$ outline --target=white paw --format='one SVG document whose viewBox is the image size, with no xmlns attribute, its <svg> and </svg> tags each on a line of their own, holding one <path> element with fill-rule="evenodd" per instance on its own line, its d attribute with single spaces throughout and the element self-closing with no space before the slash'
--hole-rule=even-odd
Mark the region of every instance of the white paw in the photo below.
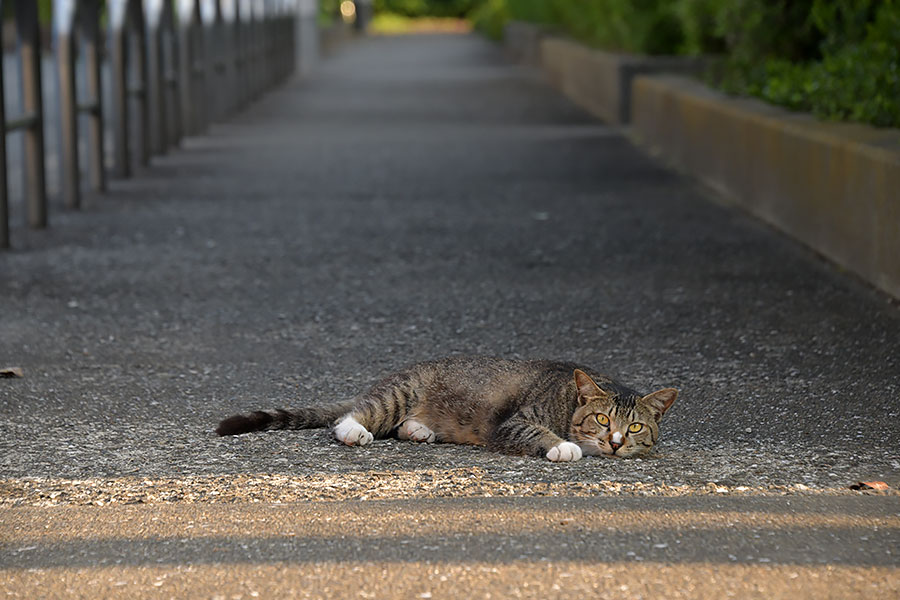
<svg viewBox="0 0 900 600">
<path fill-rule="evenodd" d="M 432 430 L 422 423 L 412 419 L 408 419 L 402 423 L 398 430 L 398 437 L 402 440 L 411 440 L 417 442 L 431 443 L 435 441 L 435 434 Z"/>
<path fill-rule="evenodd" d="M 373 442 L 373 435 L 363 426 L 351 416 L 347 415 L 341 422 L 337 424 L 334 430 L 334 434 L 337 439 L 347 445 L 352 446 L 363 446 Z"/>
<path fill-rule="evenodd" d="M 577 445 L 571 442 L 565 441 L 550 449 L 545 456 L 551 461 L 556 462 L 570 462 L 580 460 L 583 456 L 581 448 Z"/>
</svg>

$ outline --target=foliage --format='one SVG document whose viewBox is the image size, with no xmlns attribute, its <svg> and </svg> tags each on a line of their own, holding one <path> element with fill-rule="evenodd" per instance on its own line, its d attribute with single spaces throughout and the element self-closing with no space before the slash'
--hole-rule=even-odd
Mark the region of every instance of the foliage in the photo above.
<svg viewBox="0 0 900 600">
<path fill-rule="evenodd" d="M 720 84 L 723 89 L 732 93 L 753 95 L 791 109 L 811 112 L 825 119 L 859 121 L 879 126 L 900 127 L 900 0 L 885 0 L 876 3 L 869 0 L 813 0 L 806 2 L 806 13 L 793 15 L 793 24 L 768 18 L 762 2 L 757 0 L 757 10 L 742 13 L 723 11 L 719 25 L 721 31 L 735 31 L 736 23 L 744 22 L 746 28 L 738 34 L 732 32 L 727 38 L 728 52 Z M 800 33 L 790 44 L 778 37 L 793 27 Z M 782 23 L 784 28 L 780 35 L 777 29 Z"/>
<path fill-rule="evenodd" d="M 369 26 L 369 30 L 374 34 L 391 35 L 431 32 L 463 32 L 471 30 L 469 24 L 466 20 L 452 17 L 407 17 L 395 13 L 383 12 L 375 14 Z"/>
<path fill-rule="evenodd" d="M 469 16 L 475 28 L 491 39 L 498 40 L 502 39 L 505 25 L 509 19 L 506 0 L 485 0 L 481 5 L 471 12 Z"/>
<path fill-rule="evenodd" d="M 590 45 L 621 51 L 657 54 L 672 53 L 682 43 L 683 35 L 673 3 L 667 0 L 632 0 L 628 2 L 620 0 L 556 0 L 552 2 L 545 0 L 490 0 L 481 10 L 476 16 L 483 19 L 486 13 L 495 17 L 505 15 L 511 19 L 539 23 L 558 27 Z"/>
<path fill-rule="evenodd" d="M 320 27 L 327 27 L 333 24 L 340 19 L 340 4 L 341 0 L 319 0 L 317 22 Z"/>
<path fill-rule="evenodd" d="M 499 39 L 507 19 L 528 21 L 555 27 L 590 45 L 616 51 L 649 54 L 723 55 L 722 67 L 715 82 L 728 92 L 753 95 L 788 108 L 812 112 L 824 118 L 861 121 L 881 126 L 900 126 L 900 0 L 484 0 L 472 15 L 476 26 Z"/>
<path fill-rule="evenodd" d="M 462 18 L 472 12 L 480 3 L 476 0 L 375 0 L 374 5 L 375 13 L 391 13 L 407 17 L 449 17 Z"/>
</svg>

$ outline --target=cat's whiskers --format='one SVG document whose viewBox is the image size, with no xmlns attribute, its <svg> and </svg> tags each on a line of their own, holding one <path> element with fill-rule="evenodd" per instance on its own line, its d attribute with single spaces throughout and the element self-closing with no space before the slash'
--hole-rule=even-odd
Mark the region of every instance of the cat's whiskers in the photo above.
<svg viewBox="0 0 900 600">
<path fill-rule="evenodd" d="M 576 431 L 574 438 L 575 443 L 581 448 L 584 455 L 596 456 L 606 454 L 600 445 L 599 440 L 595 437 L 586 435 Z"/>
</svg>

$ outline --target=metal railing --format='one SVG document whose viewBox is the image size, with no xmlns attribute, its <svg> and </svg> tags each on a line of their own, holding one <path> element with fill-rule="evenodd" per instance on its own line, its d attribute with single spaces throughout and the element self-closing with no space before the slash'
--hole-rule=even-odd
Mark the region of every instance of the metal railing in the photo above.
<svg viewBox="0 0 900 600">
<path fill-rule="evenodd" d="M 62 191 L 65 207 L 76 209 L 81 205 L 79 156 L 78 149 L 78 113 L 86 113 L 89 117 L 90 159 L 90 180 L 92 188 L 97 191 L 105 191 L 106 179 L 103 163 L 104 155 L 101 67 L 102 40 L 100 36 L 99 17 L 100 5 L 99 0 L 83 0 L 79 2 L 57 3 L 55 14 L 56 56 L 58 68 L 61 141 Z M 77 97 L 76 67 L 77 35 L 83 42 L 87 93 L 90 99 L 80 104 Z"/>
<path fill-rule="evenodd" d="M 136 166 L 148 166 L 152 155 L 160 155 L 177 145 L 184 136 L 206 132 L 211 121 L 225 118 L 295 71 L 297 0 L 88 0 L 54 0 L 52 22 L 58 86 L 60 193 L 64 207 L 77 210 L 82 204 L 79 144 L 86 137 L 90 188 L 97 192 L 105 191 L 108 161 L 111 175 L 130 178 Z M 5 113 L 3 63 L 0 59 L 0 248 L 10 247 L 10 210 L 6 148 L 7 133 L 21 131 L 24 137 L 22 162 L 25 182 L 26 225 L 34 229 L 48 226 L 44 139 L 44 95 L 41 83 L 41 37 L 36 0 L 0 0 L 0 15 L 6 3 L 14 6 L 18 57 L 21 76 L 21 110 L 9 119 Z M 101 24 L 104 14 L 109 26 L 105 38 L 111 103 L 104 103 L 103 70 L 104 41 Z M 112 144 L 106 153 L 104 124 L 107 109 L 111 115 Z M 79 136 L 79 116 L 86 116 L 87 132 Z M 0 26 L 0 49 L 4 41 Z"/>
<path fill-rule="evenodd" d="M 34 228 L 42 228 L 47 226 L 47 206 L 45 183 L 43 135 L 43 100 L 41 74 L 41 51 L 39 26 L 36 3 L 30 0 L 16 0 L 14 4 L 16 18 L 17 48 L 22 78 L 22 113 L 7 121 L 2 101 L 0 104 L 0 134 L 2 150 L 2 166 L 0 172 L 0 247 L 9 247 L 9 228 L 5 138 L 8 131 L 24 130 L 24 163 L 26 187 L 27 224 Z M 0 61 L 0 98 L 5 98 L 3 79 L 3 61 Z M 0 32 L 0 48 L 4 41 Z"/>
</svg>

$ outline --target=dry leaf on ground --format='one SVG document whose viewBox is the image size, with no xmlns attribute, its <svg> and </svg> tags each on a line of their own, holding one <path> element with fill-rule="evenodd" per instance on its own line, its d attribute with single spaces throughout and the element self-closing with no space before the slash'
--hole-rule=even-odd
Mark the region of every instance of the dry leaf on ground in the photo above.
<svg viewBox="0 0 900 600">
<path fill-rule="evenodd" d="M 877 490 L 881 491 L 890 489 L 889 485 L 882 481 L 868 481 L 866 482 L 857 482 L 849 486 L 850 489 L 863 491 L 868 490 Z"/>
</svg>

